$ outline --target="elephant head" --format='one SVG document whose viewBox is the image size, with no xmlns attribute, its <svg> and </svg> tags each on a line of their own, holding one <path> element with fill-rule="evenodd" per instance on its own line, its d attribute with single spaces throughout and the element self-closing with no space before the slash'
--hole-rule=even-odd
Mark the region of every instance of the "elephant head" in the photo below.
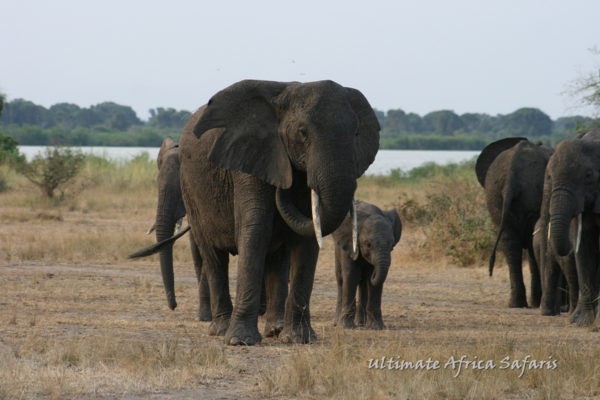
<svg viewBox="0 0 600 400">
<path fill-rule="evenodd" d="M 158 191 L 158 202 L 155 222 L 154 227 L 156 231 L 156 238 L 157 242 L 161 242 L 169 238 L 173 235 L 175 226 L 186 215 L 181 190 L 179 173 L 180 169 L 179 150 L 178 144 L 166 137 L 163 142 L 158 155 L 157 161 L 159 172 L 157 181 Z M 161 248 L 160 257 L 161 272 L 166 293 L 169 308 L 173 310 L 177 306 L 175 297 L 174 286 L 173 259 L 173 242 Z"/>
<path fill-rule="evenodd" d="M 549 223 L 549 239 L 552 247 L 558 256 L 567 256 L 572 250 L 569 227 L 571 220 L 576 217 L 581 217 L 582 212 L 592 212 L 600 215 L 600 133 L 590 133 L 574 138 L 565 140 L 558 145 L 547 166 L 544 193 L 544 203 L 542 209 L 546 210 Z M 576 242 L 577 248 L 581 239 L 579 233 Z M 578 223 L 579 231 L 582 223 Z"/>
<path fill-rule="evenodd" d="M 195 135 L 200 138 L 208 129 L 221 128 L 209 155 L 209 159 L 224 169 L 243 172 L 254 176 L 276 187 L 276 204 L 281 217 L 292 230 L 301 235 L 310 236 L 315 232 L 317 239 L 334 231 L 341 223 L 351 207 L 357 180 L 373 161 L 379 146 L 379 123 L 369 103 L 358 90 L 344 87 L 332 81 L 322 81 L 306 83 L 288 83 L 265 81 L 243 80 L 215 94 L 208 103 L 204 112 L 193 129 Z M 290 195 L 293 186 L 311 188 L 313 218 L 300 211 Z M 295 182 L 297 176 L 306 177 L 306 182 Z"/>
<path fill-rule="evenodd" d="M 398 213 L 394 210 L 390 210 L 379 213 L 370 215 L 359 223 L 358 244 L 359 251 L 361 256 L 374 267 L 373 274 L 370 281 L 373 286 L 381 285 L 385 280 L 391 264 L 391 252 L 400 239 L 402 227 Z M 359 254 L 352 254 L 353 259 L 357 258 Z"/>
</svg>

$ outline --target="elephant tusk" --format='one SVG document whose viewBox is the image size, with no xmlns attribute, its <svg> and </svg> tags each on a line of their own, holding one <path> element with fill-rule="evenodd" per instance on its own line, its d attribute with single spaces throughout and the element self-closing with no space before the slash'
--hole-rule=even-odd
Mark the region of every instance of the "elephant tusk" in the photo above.
<svg viewBox="0 0 600 400">
<path fill-rule="evenodd" d="M 315 234 L 319 248 L 322 248 L 323 244 L 323 239 L 322 235 L 320 218 L 319 211 L 320 206 L 319 203 L 319 198 L 317 193 L 313 190 L 311 190 L 311 205 L 313 221 L 313 225 Z"/>
<path fill-rule="evenodd" d="M 551 222 L 549 222 L 548 227 L 547 237 L 547 241 L 550 241 L 551 227 Z"/>
<path fill-rule="evenodd" d="M 582 215 L 581 212 L 578 216 L 578 227 L 576 244 L 576 248 L 575 252 L 578 253 L 579 251 L 581 239 L 582 229 Z"/>
<path fill-rule="evenodd" d="M 146 235 L 150 235 L 155 229 L 155 224 L 153 224 L 146 233 Z"/>
<path fill-rule="evenodd" d="M 352 245 L 353 253 L 356 253 L 358 244 L 357 241 L 358 232 L 357 221 L 356 202 L 353 198 L 352 202 L 352 206 L 350 211 L 352 218 Z"/>
<path fill-rule="evenodd" d="M 182 229 L 183 218 L 180 218 L 176 223 L 176 234 L 180 233 Z"/>
</svg>

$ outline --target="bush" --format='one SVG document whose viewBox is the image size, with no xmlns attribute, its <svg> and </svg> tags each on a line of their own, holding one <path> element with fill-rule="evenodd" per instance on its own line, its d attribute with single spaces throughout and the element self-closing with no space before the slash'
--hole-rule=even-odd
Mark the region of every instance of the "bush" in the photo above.
<svg viewBox="0 0 600 400">
<path fill-rule="evenodd" d="M 451 164 L 447 166 L 429 165 L 411 171 L 408 177 L 401 178 L 421 182 L 420 197 L 403 195 L 399 197 L 396 207 L 404 223 L 418 225 L 426 235 L 426 240 L 421 244 L 422 256 L 426 258 L 447 257 L 454 263 L 462 267 L 485 262 L 490 255 L 494 240 L 494 229 L 487 211 L 484 192 L 477 182 L 471 162 L 460 164 Z"/>
<path fill-rule="evenodd" d="M 69 182 L 77 175 L 83 166 L 85 161 L 85 156 L 79 152 L 74 151 L 66 147 L 48 147 L 43 155 L 38 155 L 30 162 L 25 161 L 18 166 L 18 171 L 24 175 L 29 181 L 39 187 L 43 194 L 50 198 L 54 198 L 57 190 L 60 192 L 60 199 L 64 199 L 64 189 Z"/>
</svg>

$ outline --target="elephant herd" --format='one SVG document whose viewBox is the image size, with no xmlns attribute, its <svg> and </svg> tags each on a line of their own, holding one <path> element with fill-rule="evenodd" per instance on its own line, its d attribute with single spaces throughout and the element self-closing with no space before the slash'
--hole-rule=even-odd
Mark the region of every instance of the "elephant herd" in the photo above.
<svg viewBox="0 0 600 400">
<path fill-rule="evenodd" d="M 383 211 L 371 204 L 355 200 L 356 181 L 372 163 L 379 148 L 379 124 L 370 104 L 360 91 L 329 81 L 302 83 L 243 80 L 220 91 L 194 113 L 183 130 L 178 144 L 166 138 L 158 154 L 158 205 L 154 227 L 157 243 L 130 256 L 134 258 L 160 252 L 161 271 L 169 308 L 176 308 L 172 249 L 174 241 L 189 231 L 192 255 L 199 286 L 199 320 L 210 321 L 209 335 L 224 336 L 226 345 L 249 345 L 259 343 L 263 336 L 277 336 L 285 343 L 308 343 L 317 340 L 310 320 L 310 301 L 317 259 L 323 236 L 332 234 L 335 246 L 335 273 L 338 289 L 335 324 L 349 329 L 359 324 L 376 330 L 384 327 L 381 311 L 382 288 L 391 264 L 391 251 L 401 238 L 402 225 L 396 210 Z M 521 264 L 523 249 L 528 250 L 532 276 L 531 306 L 541 305 L 543 315 L 558 314 L 561 304 L 560 288 L 563 276 L 568 289 L 573 322 L 583 325 L 594 322 L 600 275 L 598 269 L 600 208 L 600 135 L 592 133 L 562 142 L 555 151 L 522 138 L 505 139 L 491 144 L 481 153 L 476 166 L 477 178 L 485 189 L 489 211 L 499 230 L 496 246 L 505 251 L 511 278 L 510 307 L 527 307 Z M 229 255 L 237 255 L 237 284 L 234 306 L 229 290 Z M 190 226 L 174 235 L 175 228 L 186 215 Z M 261 336 L 258 329 L 258 316 L 264 314 L 265 325 Z"/>
<path fill-rule="evenodd" d="M 499 245 L 504 253 L 509 267 L 510 281 L 510 307 L 528 307 L 522 271 L 523 250 L 527 251 L 531 275 L 530 307 L 540 307 L 542 315 L 557 315 L 563 310 L 570 312 L 570 320 L 579 326 L 600 325 L 600 315 L 598 308 L 600 279 L 600 132 L 594 130 L 563 141 L 553 149 L 544 145 L 531 143 L 525 138 L 506 138 L 488 145 L 479 156 L 476 165 L 476 172 L 478 180 L 485 190 L 487 206 L 493 222 L 499 231 L 490 262 L 490 276 L 493 270 L 496 249 Z"/>
</svg>

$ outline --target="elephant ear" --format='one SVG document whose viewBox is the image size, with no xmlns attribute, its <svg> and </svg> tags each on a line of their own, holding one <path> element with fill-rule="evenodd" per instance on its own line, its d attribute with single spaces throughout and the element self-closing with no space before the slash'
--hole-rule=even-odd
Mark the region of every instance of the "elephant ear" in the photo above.
<svg viewBox="0 0 600 400">
<path fill-rule="evenodd" d="M 479 155 L 477 159 L 475 168 L 478 181 L 483 188 L 485 185 L 485 177 L 489 167 L 500 153 L 512 147 L 518 143 L 528 139 L 524 137 L 510 137 L 512 138 L 507 138 L 496 141 L 486 146 Z"/>
<path fill-rule="evenodd" d="M 201 137 L 208 129 L 225 128 L 217 136 L 208 157 L 210 161 L 229 171 L 240 171 L 254 176 L 279 188 L 288 189 L 292 183 L 292 167 L 287 153 L 278 133 L 279 120 L 273 102 L 274 98 L 287 88 L 291 83 L 249 80 L 245 80 L 234 84 L 214 95 L 209 101 L 203 114 L 193 128 L 194 136 Z"/>
<path fill-rule="evenodd" d="M 383 214 L 391 221 L 394 237 L 394 244 L 398 243 L 400 239 L 402 230 L 402 224 L 399 216 L 396 210 L 392 208 L 392 210 L 383 211 Z"/>
<path fill-rule="evenodd" d="M 345 88 L 351 107 L 356 115 L 358 121 L 357 130 L 355 133 L 354 148 L 356 160 L 357 177 L 360 177 L 368 168 L 374 160 L 379 148 L 379 136 L 380 126 L 373 109 L 363 94 L 356 89 L 350 88 Z"/>
<path fill-rule="evenodd" d="M 166 137 L 163 141 L 158 153 L 157 160 L 158 169 L 160 170 L 167 152 L 171 149 L 174 148 L 178 147 L 178 144 L 170 138 Z"/>
</svg>

